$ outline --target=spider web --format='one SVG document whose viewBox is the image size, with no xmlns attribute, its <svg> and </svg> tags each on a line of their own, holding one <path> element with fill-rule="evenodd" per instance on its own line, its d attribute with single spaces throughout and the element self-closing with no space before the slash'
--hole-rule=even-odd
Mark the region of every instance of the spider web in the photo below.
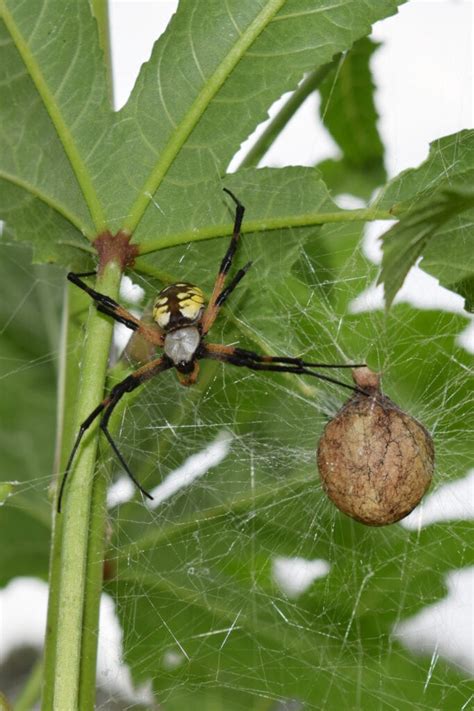
<svg viewBox="0 0 474 711">
<path fill-rule="evenodd" d="M 361 360 L 382 371 L 385 392 L 433 433 L 438 461 L 431 495 L 406 522 L 383 529 L 368 529 L 342 516 L 324 496 L 316 472 L 316 446 L 324 425 L 348 397 L 342 389 L 302 378 L 257 373 L 207 362 L 198 385 L 186 391 L 170 371 L 126 399 L 113 422 L 116 440 L 135 474 L 156 496 L 150 506 L 139 498 L 103 442 L 99 471 L 111 478 L 111 510 L 107 562 L 112 578 L 107 586 L 121 626 L 112 643 L 121 642 L 125 666 L 110 668 L 99 677 L 106 697 L 97 708 L 110 708 L 117 691 L 129 696 L 128 709 L 138 698 L 151 708 L 152 700 L 165 708 L 286 709 L 312 708 L 397 709 L 469 708 L 472 698 L 468 680 L 469 655 L 451 627 L 457 655 L 443 633 L 439 605 L 471 562 L 467 508 L 455 511 L 466 495 L 473 458 L 465 427 L 472 413 L 472 388 L 468 380 L 470 359 L 465 349 L 467 318 L 452 301 L 444 310 L 422 310 L 400 302 L 388 315 L 373 306 L 375 274 L 369 245 L 361 248 L 361 231 L 353 226 L 324 227 L 307 235 L 289 273 L 284 258 L 291 235 L 244 236 L 238 265 L 261 255 L 212 330 L 212 341 L 240 345 L 282 355 L 298 355 L 327 362 Z M 222 241 L 168 251 L 180 278 L 211 285 L 223 250 Z M 43 344 L 42 355 L 8 369 L 7 376 L 39 375 L 55 361 L 57 340 L 53 334 Z M 4 327 L 23 316 L 52 276 L 29 270 L 30 290 L 22 295 Z M 440 627 L 438 641 L 423 637 L 425 628 L 412 628 L 424 645 L 413 645 L 405 622 L 421 612 L 432 612 L 428 625 Z M 17 492 L 23 496 L 36 496 L 46 509 L 49 478 L 32 476 Z M 45 402 L 35 403 L 35 419 L 22 429 L 44 436 L 37 413 L 48 410 Z M 140 278 L 146 296 L 136 309 L 141 310 L 156 287 L 154 279 Z M 121 360 L 114 366 L 111 383 L 129 370 Z M 109 626 L 101 635 L 105 647 L 113 635 Z M 264 257 L 272 249 L 272 279 Z M 466 616 L 455 629 L 470 630 Z M 29 528 L 28 546 L 36 538 Z"/>
<path fill-rule="evenodd" d="M 407 291 L 387 317 L 374 284 L 378 259 L 373 237 L 388 228 L 384 225 L 369 226 L 363 248 L 361 231 L 356 226 L 328 226 L 308 234 L 289 273 L 284 258 L 291 235 L 244 236 L 238 265 L 252 258 L 255 263 L 210 334 L 212 342 L 232 343 L 280 355 L 297 355 L 326 362 L 366 360 L 382 372 L 385 392 L 433 433 L 438 461 L 431 495 L 407 520 L 387 529 L 367 529 L 342 516 L 324 496 L 316 473 L 316 449 L 321 430 L 347 398 L 342 389 L 292 376 L 253 373 L 228 366 L 205 364 L 195 390 L 181 389 L 170 372 L 144 389 L 115 418 L 117 437 L 132 468 L 154 493 L 157 501 L 138 505 L 128 482 L 112 496 L 114 529 L 108 557 L 118 577 L 109 586 L 123 630 L 124 657 L 138 684 L 148 684 L 165 708 L 322 708 L 468 708 L 472 691 L 466 681 L 472 673 L 471 639 L 464 634 L 473 608 L 466 602 L 472 558 L 468 553 L 469 509 L 459 510 L 459 502 L 468 499 L 472 453 L 464 427 L 473 408 L 468 382 L 469 357 L 463 347 L 472 343 L 461 300 L 438 289 L 439 311 L 424 296 L 435 283 L 420 272 L 409 296 L 419 309 L 406 304 Z M 211 285 L 222 251 L 222 244 L 205 243 L 165 255 L 165 264 L 179 265 L 179 278 Z M 441 610 L 448 588 L 451 602 L 449 635 Z M 272 256 L 270 280 L 265 256 L 270 243 Z M 144 278 L 141 284 L 148 296 L 155 286 Z M 427 635 L 428 628 L 438 627 L 439 635 Z M 453 603 L 463 614 L 455 621 Z"/>
<path fill-rule="evenodd" d="M 209 362 L 196 388 L 182 389 L 171 371 L 153 381 L 125 401 L 114 422 L 116 439 L 136 474 L 157 496 L 149 507 L 133 490 L 116 492 L 123 473 L 103 442 L 98 474 L 111 476 L 111 503 L 107 566 L 114 578 L 106 586 L 118 616 L 121 628 L 109 626 L 102 631 L 102 647 L 115 652 L 115 663 L 99 676 L 106 698 L 97 708 L 109 708 L 116 694 L 151 704 L 152 697 L 166 708 L 207 708 L 210 699 L 219 708 L 258 708 L 264 702 L 273 708 L 320 708 L 347 707 L 412 708 L 416 697 L 419 708 L 450 708 L 471 697 L 466 681 L 469 659 L 454 631 L 470 630 L 466 618 L 448 633 L 457 643 L 457 655 L 445 646 L 439 606 L 467 565 L 471 564 L 466 509 L 452 509 L 466 498 L 466 489 L 449 494 L 450 487 L 462 486 L 473 458 L 465 428 L 473 398 L 468 379 L 469 356 L 458 342 L 468 322 L 465 316 L 438 310 L 422 311 L 400 303 L 386 317 L 382 310 L 357 313 L 341 306 L 373 284 L 370 266 L 359 244 L 359 235 L 346 228 L 339 235 L 338 264 L 344 264 L 348 274 L 334 281 L 326 268 L 326 283 L 317 282 L 307 303 L 306 280 L 314 278 L 311 266 L 329 255 L 321 248 L 326 237 L 332 245 L 334 235 L 319 234 L 316 250 L 309 239 L 284 296 L 276 283 L 271 300 L 282 315 L 283 329 L 268 315 L 257 319 L 251 307 L 259 280 L 249 273 L 247 287 L 216 323 L 211 336 L 215 341 L 252 346 L 256 341 L 271 352 L 306 354 L 327 361 L 366 354 L 370 364 L 383 366 L 385 392 L 429 428 L 435 439 L 437 466 L 432 492 L 421 506 L 427 517 L 420 523 L 415 512 L 405 523 L 382 529 L 368 529 L 342 516 L 324 496 L 317 475 L 315 452 L 321 429 L 347 397 L 343 389 L 290 376 L 254 373 Z M 40 292 L 53 286 L 50 272 L 22 267 L 31 290 L 26 289 L 3 329 L 30 316 Z M 429 638 L 423 650 L 407 651 L 395 630 L 411 641 L 405 622 L 422 611 L 442 630 L 436 646 Z M 51 369 L 56 350 L 41 344 L 42 355 L 8 369 L 12 381 L 40 381 L 45 367 Z M 48 509 L 47 491 L 50 477 L 33 477 L 15 493 Z M 40 425 L 52 408 L 36 400 L 32 421 L 23 428 L 42 438 Z M 14 549 L 30 549 L 37 533 L 29 527 Z M 125 367 L 121 361 L 111 370 L 118 379 Z M 118 641 L 129 669 L 119 665 Z M 242 260 L 246 260 L 250 235 L 244 238 Z M 444 658 L 457 663 L 461 670 L 445 666 Z M 427 625 L 415 634 L 423 641 Z M 16 256 L 8 268 L 22 263 Z M 208 265 L 210 277 L 217 262 Z M 472 603 L 464 601 L 465 614 Z"/>
<path fill-rule="evenodd" d="M 427 641 L 422 657 L 408 655 L 395 632 L 404 621 L 443 596 L 446 573 L 471 562 L 466 550 L 457 547 L 468 531 L 461 523 L 425 527 L 413 514 L 408 523 L 383 530 L 367 529 L 343 517 L 324 496 L 318 479 L 315 458 L 318 437 L 327 421 L 347 398 L 343 389 L 289 376 L 254 373 L 224 365 L 205 364 L 196 389 L 182 389 L 171 373 L 152 383 L 126 404 L 116 421 L 117 438 L 133 470 L 154 493 L 156 502 L 137 504 L 134 490 L 116 494 L 109 559 L 120 581 L 109 584 L 124 631 L 125 659 L 131 664 L 137 683 L 151 680 L 162 704 L 186 703 L 190 688 L 198 706 L 211 696 L 226 708 L 248 708 L 259 700 L 304 699 L 307 708 L 319 708 L 315 688 L 323 708 L 354 707 L 354 693 L 382 708 L 408 708 L 414 699 L 399 686 L 398 674 L 422 686 L 427 709 L 441 693 L 450 704 L 457 676 L 438 659 L 439 653 L 452 658 L 441 637 L 435 649 Z M 438 456 L 433 496 L 451 480 L 462 480 L 473 460 L 463 428 L 471 401 L 466 388 L 467 355 L 458 342 L 468 322 L 464 316 L 440 311 L 420 311 L 402 303 L 387 316 L 381 311 L 361 311 L 361 301 L 352 300 L 355 281 L 362 293 L 372 288 L 372 272 L 353 228 L 323 230 L 316 247 L 307 242 L 289 288 L 265 294 L 269 313 L 254 317 L 259 279 L 251 274 L 239 301 L 212 331 L 212 340 L 252 347 L 257 343 L 269 353 L 304 355 L 324 362 L 367 356 L 370 364 L 383 370 L 385 392 L 432 431 Z M 335 281 L 326 263 L 326 277 L 309 293 L 307 283 L 335 251 L 346 272 Z M 435 519 L 449 518 L 450 503 L 441 500 Z M 339 248 L 324 252 L 325 239 L 332 243 L 337 233 Z M 453 658 L 466 668 L 469 658 L 459 653 Z M 378 678 L 377 690 L 364 680 L 366 675 Z M 281 672 L 291 667 L 293 683 Z M 273 313 L 282 314 L 276 326 Z"/>
</svg>

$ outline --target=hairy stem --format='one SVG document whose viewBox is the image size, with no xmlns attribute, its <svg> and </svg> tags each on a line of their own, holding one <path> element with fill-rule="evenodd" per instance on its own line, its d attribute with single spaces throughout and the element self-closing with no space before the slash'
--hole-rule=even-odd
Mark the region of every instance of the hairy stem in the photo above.
<svg viewBox="0 0 474 711">
<path fill-rule="evenodd" d="M 50 577 L 51 594 L 48 615 L 48 634 L 45 664 L 45 688 L 43 698 L 43 709 L 62 711 L 86 711 L 94 706 L 95 668 L 98 616 L 102 575 L 102 555 L 105 509 L 104 505 L 105 483 L 94 478 L 97 450 L 97 427 L 91 427 L 79 448 L 67 486 L 62 515 L 56 516 Z M 76 398 L 69 401 L 75 409 L 74 435 L 78 431 L 79 425 L 102 399 L 112 330 L 112 324 L 92 307 L 88 322 L 87 339 L 84 349 L 79 387 Z M 117 263 L 109 262 L 98 277 L 97 289 L 113 297 L 117 295 L 121 273 Z M 61 460 L 63 467 L 71 441 L 71 436 L 62 438 Z"/>
</svg>

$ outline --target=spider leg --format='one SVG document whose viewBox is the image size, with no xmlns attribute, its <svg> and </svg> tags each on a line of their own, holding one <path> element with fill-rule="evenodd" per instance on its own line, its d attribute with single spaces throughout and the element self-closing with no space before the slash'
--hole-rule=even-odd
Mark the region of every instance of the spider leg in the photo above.
<svg viewBox="0 0 474 711">
<path fill-rule="evenodd" d="M 216 360 L 256 371 L 264 371 L 290 373 L 302 375 L 308 375 L 324 381 L 332 383 L 352 391 L 364 393 L 360 388 L 348 384 L 335 378 L 315 372 L 312 368 L 319 367 L 362 367 L 358 365 L 330 365 L 307 362 L 297 358 L 289 358 L 259 355 L 253 352 L 238 348 L 216 344 L 205 344 L 202 349 L 199 357 Z"/>
<path fill-rule="evenodd" d="M 228 286 L 224 289 L 220 293 L 216 300 L 216 307 L 220 308 L 247 272 L 252 265 L 252 261 L 249 261 L 245 266 L 238 271 L 232 279 Z"/>
<path fill-rule="evenodd" d="M 163 345 L 163 337 L 156 327 L 150 325 L 144 324 L 114 300 L 108 296 L 88 286 L 80 277 L 91 276 L 96 272 L 78 273 L 68 272 L 67 279 L 83 290 L 94 300 L 97 310 L 111 317 L 118 322 L 123 324 L 132 330 L 138 332 L 147 340 L 155 345 Z"/>
<path fill-rule="evenodd" d="M 224 286 L 225 280 L 231 266 L 238 244 L 245 208 L 235 195 L 225 187 L 224 190 L 232 199 L 236 205 L 236 209 L 232 237 L 228 248 L 221 263 L 210 300 L 202 319 L 201 324 L 202 334 L 204 335 L 208 332 L 215 320 L 219 311 L 221 305 L 243 277 L 250 266 L 250 263 L 237 273 L 229 286 L 223 299 L 219 300 L 224 292 Z"/>
<path fill-rule="evenodd" d="M 329 364 L 317 362 L 309 362 L 297 357 L 285 357 L 265 355 L 237 347 L 227 346 L 216 344 L 207 344 L 206 348 L 211 352 L 225 353 L 258 363 L 273 363 L 286 364 L 300 367 L 319 368 L 330 368 L 334 369 L 345 368 L 355 368 L 366 367 L 366 363 L 358 364 Z"/>
<path fill-rule="evenodd" d="M 107 405 L 110 400 L 107 398 L 95 408 L 81 425 L 69 457 L 62 479 L 59 491 L 57 503 L 57 512 L 61 513 L 61 506 L 64 489 L 75 455 L 83 436 L 92 423 Z"/>
<path fill-rule="evenodd" d="M 66 466 L 59 490 L 57 505 L 57 510 L 60 514 L 64 489 L 76 453 L 84 434 L 99 415 L 104 412 L 100 422 L 100 426 L 115 453 L 128 475 L 141 492 L 149 498 L 153 498 L 140 484 L 133 475 L 130 470 L 113 439 L 107 427 L 111 414 L 123 395 L 132 391 L 159 373 L 172 367 L 171 361 L 166 357 L 161 357 L 148 363 L 130 375 L 113 387 L 110 393 L 90 414 L 81 425 Z"/>
</svg>

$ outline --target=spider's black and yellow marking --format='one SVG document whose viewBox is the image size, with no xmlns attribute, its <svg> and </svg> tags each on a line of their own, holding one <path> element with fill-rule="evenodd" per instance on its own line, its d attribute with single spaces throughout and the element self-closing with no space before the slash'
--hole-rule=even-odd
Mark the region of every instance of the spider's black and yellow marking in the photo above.
<svg viewBox="0 0 474 711">
<path fill-rule="evenodd" d="M 185 325 L 195 324 L 200 318 L 204 309 L 205 300 L 202 290 L 192 284 L 181 282 L 182 283 L 173 284 L 163 289 L 159 294 L 155 302 L 153 310 L 153 318 L 160 328 L 168 330 L 173 330 Z"/>
<path fill-rule="evenodd" d="M 163 348 L 163 355 L 151 361 L 117 384 L 103 401 L 95 408 L 81 425 L 68 461 L 58 494 L 57 509 L 60 513 L 64 488 L 75 455 L 84 434 L 96 418 L 101 416 L 100 426 L 120 462 L 129 476 L 142 493 L 149 498 L 153 498 L 140 484 L 130 470 L 108 429 L 108 422 L 113 411 L 122 396 L 163 371 L 174 368 L 182 384 L 189 386 L 196 382 L 199 371 L 199 359 L 210 359 L 252 370 L 290 373 L 310 376 L 355 391 L 362 391 L 337 379 L 315 372 L 315 368 L 346 368 L 361 367 L 365 364 L 328 364 L 305 361 L 299 358 L 263 355 L 237 347 L 206 343 L 206 335 L 214 322 L 223 304 L 251 267 L 251 261 L 238 271 L 225 287 L 225 282 L 237 249 L 245 209 L 241 202 L 228 190 L 224 189 L 234 202 L 236 207 L 232 238 L 220 266 L 209 303 L 206 308 L 203 292 L 192 284 L 181 282 L 166 287 L 160 292 L 155 301 L 153 311 L 154 324 L 149 325 L 136 318 L 112 299 L 88 286 L 80 277 L 92 275 L 68 273 L 68 279 L 89 294 L 96 304 L 97 309 L 142 335 L 152 345 Z"/>
</svg>

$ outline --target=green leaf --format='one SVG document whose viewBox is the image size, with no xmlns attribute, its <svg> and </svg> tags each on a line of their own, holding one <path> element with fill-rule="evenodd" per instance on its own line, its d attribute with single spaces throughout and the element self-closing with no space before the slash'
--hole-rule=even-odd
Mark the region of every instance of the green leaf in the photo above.
<svg viewBox="0 0 474 711">
<path fill-rule="evenodd" d="M 246 208 L 244 226 L 243 249 L 238 258 L 243 263 L 251 257 L 254 263 L 252 270 L 257 271 L 261 279 L 274 279 L 276 267 L 285 275 L 299 254 L 301 245 L 310 230 L 314 236 L 319 228 L 314 223 L 319 220 L 343 218 L 343 213 L 331 199 L 318 171 L 312 168 L 291 167 L 279 170 L 265 169 L 246 169 L 225 179 L 225 185 L 237 194 Z M 170 280 L 188 278 L 211 290 L 216 270 L 209 270 L 209 263 L 217 264 L 223 251 L 222 242 L 215 240 L 201 242 L 217 234 L 231 233 L 235 206 L 221 190 L 220 181 L 207 181 L 188 188 L 189 201 L 184 206 L 174 207 L 174 191 L 162 190 L 161 213 L 157 218 L 158 236 L 156 240 L 144 241 L 139 251 L 150 256 L 137 259 L 137 270 L 155 265 L 168 274 Z M 189 244 L 186 259 L 180 260 L 183 238 Z M 290 239 L 288 228 L 297 225 L 304 229 L 292 230 Z M 276 249 L 280 252 L 281 260 L 275 260 Z M 179 275 L 175 270 L 179 262 Z"/>
<path fill-rule="evenodd" d="M 90 246 L 81 236 L 91 239 L 107 226 L 113 233 L 123 227 L 135 230 L 134 241 L 153 240 L 161 233 L 161 211 L 168 216 L 190 203 L 209 180 L 218 184 L 230 160 L 242 142 L 265 117 L 270 104 L 284 92 L 297 86 L 304 73 L 324 64 L 370 30 L 370 24 L 396 11 L 401 0 L 383 0 L 372 6 L 358 0 L 348 0 L 329 6 L 321 0 L 246 0 L 224 5 L 217 0 L 198 3 L 183 0 L 164 35 L 157 41 L 151 59 L 143 67 L 128 104 L 115 115 L 109 107 L 108 86 L 95 24 L 86 2 L 73 2 L 67 14 L 60 0 L 47 0 L 39 18 L 32 6 L 3 0 L 4 36 L 2 44 L 2 65 L 7 73 L 3 106 L 8 107 L 2 133 L 0 175 L 8 185 L 0 208 L 17 237 L 30 239 L 37 245 L 36 260 L 76 261 L 79 247 L 90 253 Z M 27 132 L 19 130 L 27 116 L 35 125 Z M 209 220 L 206 227 L 216 230 L 216 224 Z M 33 226 L 39 222 L 41 229 L 35 233 Z M 195 227 L 188 221 L 186 233 Z"/>
<path fill-rule="evenodd" d="M 97 39 L 96 25 L 87 2 L 68 2 L 68 11 L 64 13 L 64 4 L 59 0 L 49 0 L 43 4 L 40 13 L 29 3 L 21 4 L 1 0 L 2 64 L 5 79 L 2 83 L 1 175 L 4 180 L 24 190 L 30 196 L 40 200 L 68 219 L 75 228 L 87 234 L 93 234 L 92 220 L 97 231 L 104 225 L 104 213 L 93 184 L 97 169 L 97 146 L 110 132 L 112 113 L 108 100 L 108 90 L 101 51 Z"/>
<path fill-rule="evenodd" d="M 474 273 L 474 246 L 471 227 L 474 216 L 474 192 L 471 187 L 474 177 L 474 131 L 467 130 L 438 140 L 432 143 L 428 159 L 417 169 L 406 171 L 389 183 L 377 202 L 378 207 L 390 208 L 394 215 L 400 218 L 399 222 L 384 235 L 383 242 L 384 254 L 380 279 L 384 284 L 387 306 L 391 304 L 411 266 L 422 256 L 421 266 L 440 280 L 443 285 L 457 291 L 471 301 L 472 291 L 471 283 Z"/>
<path fill-rule="evenodd" d="M 251 167 L 257 167 L 264 156 L 288 123 L 310 95 L 318 89 L 323 79 L 329 72 L 340 56 L 336 55 L 332 61 L 308 73 L 295 90 L 290 95 L 277 112 L 267 123 L 265 128 L 241 161 L 238 167 L 239 172 L 242 168 Z"/>
<path fill-rule="evenodd" d="M 420 267 L 438 279 L 441 284 L 461 295 L 465 300 L 464 308 L 471 313 L 474 309 L 474 241 L 472 233 L 472 219 L 474 215 L 473 209 L 461 214 L 461 212 L 453 216 L 434 236 L 428 243 L 423 251 Z"/>
<path fill-rule="evenodd" d="M 442 187 L 429 197 L 423 199 L 403 214 L 399 222 L 386 233 L 383 239 L 384 248 L 382 268 L 378 283 L 384 283 L 384 290 L 387 308 L 391 305 L 395 296 L 401 287 L 409 270 L 416 262 L 419 256 L 423 254 L 428 244 L 446 224 L 466 211 L 474 208 L 474 190 L 464 183 L 450 187 Z M 454 271 L 460 281 L 474 272 L 474 241 L 463 233 L 462 244 L 466 246 L 465 254 L 456 253 L 456 266 L 450 261 L 448 267 L 444 274 Z M 445 245 L 441 244 L 434 248 L 435 254 Z M 448 283 L 456 280 L 453 275 Z M 446 260 L 446 251 L 442 251 Z M 449 237 L 453 239 L 452 230 Z M 431 254 L 433 260 L 433 248 Z"/>
<path fill-rule="evenodd" d="M 15 490 L 15 484 L 11 482 L 0 482 L 0 505 L 2 505 Z"/>
<path fill-rule="evenodd" d="M 162 182 L 162 176 L 169 165 L 169 180 L 180 185 L 180 203 L 187 201 L 186 190 L 191 181 L 199 182 L 206 178 L 222 175 L 240 144 L 265 117 L 270 104 L 289 89 L 294 89 L 304 73 L 330 61 L 335 53 L 351 46 L 354 40 L 368 32 L 371 23 L 395 11 L 399 2 L 385 0 L 369 7 L 353 0 L 344 0 L 334 6 L 312 0 L 284 0 L 248 1 L 225 6 L 217 0 L 205 3 L 205 11 L 201 12 L 195 2 L 182 2 L 167 31 L 157 43 L 150 62 L 144 67 L 129 103 L 121 113 L 128 122 L 144 116 L 149 119 L 141 124 L 141 132 L 149 136 L 147 143 L 140 147 L 133 169 L 144 176 L 150 171 L 143 192 L 153 194 Z M 156 215 L 156 209 L 148 198 L 149 205 L 137 234 L 146 236 L 149 222 Z M 137 203 L 126 223 L 134 225 L 145 206 L 144 199 L 142 206 Z M 130 182 L 130 166 L 127 158 L 118 157 L 126 172 Z M 158 158 L 154 163 L 148 145 L 153 141 Z M 161 91 L 153 89 L 158 67 Z M 153 91 L 146 90 L 151 74 Z M 275 62 L 285 62 L 275 72 Z M 160 192 L 154 198 L 161 205 Z"/>
<path fill-rule="evenodd" d="M 50 528 L 50 509 L 47 494 L 52 468 L 54 443 L 51 434 L 55 428 L 56 380 L 55 355 L 59 330 L 58 296 L 60 292 L 56 276 L 42 267 L 31 268 L 31 252 L 23 246 L 0 244 L 0 279 L 8 299 L 0 300 L 0 322 L 2 326 L 2 357 L 0 361 L 0 377 L 2 385 L 2 396 L 0 400 L 0 417 L 2 424 L 0 435 L 0 469 L 15 485 L 0 509 L 0 556 L 1 586 L 17 575 L 37 575 L 45 579 L 47 575 Z"/>
<path fill-rule="evenodd" d="M 320 172 L 322 177 L 332 195 L 349 194 L 367 200 L 371 197 L 375 189 L 381 185 L 386 178 L 385 170 L 382 162 L 376 161 L 365 165 L 364 168 L 350 164 L 344 157 L 339 159 L 327 159 L 318 163 L 316 167 Z"/>
<path fill-rule="evenodd" d="M 365 36 L 356 42 L 330 74 L 325 78 L 320 87 L 321 98 L 320 113 L 324 124 L 342 150 L 346 166 L 353 169 L 357 168 L 362 172 L 367 169 L 372 171 L 376 169 L 383 175 L 383 163 L 384 149 L 377 128 L 378 117 L 374 101 L 375 88 L 370 69 L 370 60 L 378 45 Z"/>
<path fill-rule="evenodd" d="M 259 697 L 269 693 L 280 698 L 297 698 L 312 708 L 335 707 L 346 699 L 360 698 L 360 708 L 388 708 L 400 678 L 405 679 L 402 695 L 398 684 L 397 709 L 435 704 L 440 690 L 464 703 L 470 694 L 467 683 L 450 684 L 457 675 L 438 661 L 430 686 L 424 687 L 431 663 L 430 658 L 415 659 L 391 639 L 392 626 L 445 595 L 444 575 L 451 570 L 473 564 L 472 523 L 441 524 L 411 533 L 396 525 L 375 531 L 353 522 L 337 512 L 325 498 L 316 476 L 315 447 L 324 422 L 324 395 L 300 390 L 298 383 L 283 376 L 239 376 L 237 369 L 210 364 L 193 393 L 181 392 L 170 375 L 144 391 L 120 420 L 122 445 L 141 480 L 152 486 L 206 445 L 208 433 L 224 428 L 232 433 L 231 450 L 224 461 L 162 503 L 154 513 L 134 503 L 121 506 L 109 556 L 116 577 L 110 584 L 125 632 L 125 654 L 138 682 L 151 677 L 159 699 L 172 699 L 183 688 L 225 688 Z M 315 299 L 301 332 L 323 358 L 335 340 L 350 353 L 373 344 L 368 361 L 383 370 L 385 392 L 433 431 L 437 455 L 435 486 L 462 475 L 472 459 L 472 445 L 458 436 L 467 421 L 473 420 L 472 381 L 465 377 L 470 358 L 455 342 L 467 319 L 438 311 L 421 313 L 405 305 L 383 312 L 345 316 L 343 323 L 327 323 L 321 302 Z M 277 587 L 271 571 L 276 555 L 329 560 L 331 572 L 296 600 L 290 600 Z M 254 312 L 246 314 L 250 327 L 277 343 L 279 337 L 266 319 L 263 328 Z M 333 240 L 332 270 L 354 275 L 355 259 L 348 265 Z M 296 295 L 289 302 L 285 293 L 286 313 L 299 313 Z M 345 671 L 337 686 L 330 683 L 336 667 Z M 233 324 L 228 322 L 224 337 L 234 340 Z M 159 450 L 159 469 L 149 456 Z M 293 322 L 289 341 L 300 333 Z"/>
<path fill-rule="evenodd" d="M 458 343 L 458 336 L 469 324 L 469 318 L 433 310 L 416 310 L 405 304 L 395 305 L 388 313 L 381 311 L 355 315 L 347 324 L 345 338 L 348 349 L 354 349 L 361 341 L 369 347 L 366 354 L 369 365 L 383 374 L 383 387 L 386 394 L 424 424 L 434 436 L 436 455 L 436 469 L 439 483 L 460 477 L 471 466 L 474 455 L 474 442 L 468 437 L 461 436 L 467 424 L 474 416 L 474 402 L 470 392 L 474 386 L 474 375 L 472 369 L 472 355 L 464 350 Z M 445 405 L 447 397 L 449 401 L 449 408 Z"/>
<path fill-rule="evenodd" d="M 384 164 L 384 148 L 377 129 L 378 116 L 376 111 L 374 99 L 375 88 L 370 69 L 370 59 L 379 46 L 368 38 L 364 37 L 354 43 L 353 47 L 343 56 L 324 80 L 320 87 L 321 98 L 320 111 L 322 121 L 342 151 L 342 157 L 338 159 L 328 159 L 317 165 L 330 191 L 334 194 L 348 193 L 367 200 L 376 188 L 386 180 Z"/>
<path fill-rule="evenodd" d="M 107 73 L 88 2 L 45 0 L 40 15 L 32 4 L 3 0 L 5 120 L 0 133 L 1 206 L 8 233 L 35 244 L 36 258 L 89 268 L 97 231 L 129 226 L 141 253 L 136 265 L 150 294 L 160 281 L 188 278 L 210 289 L 224 251 L 221 238 L 232 231 L 233 207 L 221 192 L 223 184 L 236 191 L 247 207 L 239 266 L 252 257 L 253 268 L 215 324 L 212 339 L 283 354 L 302 354 L 329 363 L 365 359 L 383 370 L 387 393 L 434 431 L 438 466 L 435 485 L 462 476 L 473 450 L 458 434 L 472 417 L 466 355 L 455 343 L 465 320 L 438 312 L 423 314 L 407 307 L 384 314 L 350 314 L 350 303 L 373 273 L 359 248 L 362 220 L 386 217 L 396 202 L 426 198 L 430 185 L 409 177 L 370 210 L 342 211 L 333 204 L 319 172 L 313 169 L 247 170 L 225 177 L 230 158 L 279 96 L 369 31 L 371 23 L 397 10 L 398 0 L 344 0 L 331 4 L 321 0 L 185 0 L 142 71 L 128 104 L 115 115 L 109 107 Z M 151 679 L 163 708 L 190 706 L 262 709 L 260 705 L 295 698 L 314 708 L 394 708 L 462 708 L 471 693 L 461 675 L 440 662 L 414 658 L 391 638 L 392 625 L 445 595 L 445 574 L 458 567 L 472 564 L 471 523 L 459 522 L 410 533 L 399 526 L 370 531 L 344 517 L 325 499 L 316 475 L 315 449 L 326 419 L 344 400 L 344 391 L 288 375 L 259 375 L 207 361 L 195 388 L 182 389 L 170 371 L 124 400 L 111 422 L 118 441 L 140 482 L 152 487 L 219 436 L 231 439 L 225 459 L 152 510 L 133 500 L 114 511 L 107 536 L 109 586 L 124 628 L 124 651 L 136 681 Z M 50 509 L 47 492 L 52 471 L 58 311 L 64 293 L 50 273 L 33 271 L 5 244 L 0 267 L 8 299 L 2 300 L 4 349 L 1 462 L 8 479 L 22 482 L 0 509 L 0 568 L 3 582 L 20 573 L 46 576 Z M 55 527 L 44 705 L 73 696 L 81 708 L 91 706 L 99 590 L 102 577 L 102 466 L 92 482 L 94 437 L 84 437 L 90 457 L 68 482 L 69 510 Z M 77 397 L 76 339 L 67 340 L 66 401 L 62 457 L 75 433 L 76 405 L 92 408 L 101 399 L 110 321 L 93 313 L 82 387 Z M 327 559 L 331 571 L 293 601 L 278 586 L 271 569 L 277 555 Z M 375 146 L 373 114 L 366 117 L 372 127 L 370 144 L 348 142 L 346 151 L 362 161 Z M 360 111 L 372 106 L 367 52 L 363 59 L 365 92 Z M 68 327 L 80 331 L 83 321 L 76 311 Z M 57 658 L 70 636 L 74 653 Z M 91 520 L 87 491 L 95 488 Z M 65 601 L 74 614 L 60 620 Z M 61 546 L 61 526 L 68 531 L 66 548 Z M 80 521 L 81 556 L 75 560 Z M 66 570 L 70 585 L 59 588 Z M 117 288 L 118 272 L 107 283 Z M 81 575 L 88 584 L 73 586 Z"/>
</svg>

